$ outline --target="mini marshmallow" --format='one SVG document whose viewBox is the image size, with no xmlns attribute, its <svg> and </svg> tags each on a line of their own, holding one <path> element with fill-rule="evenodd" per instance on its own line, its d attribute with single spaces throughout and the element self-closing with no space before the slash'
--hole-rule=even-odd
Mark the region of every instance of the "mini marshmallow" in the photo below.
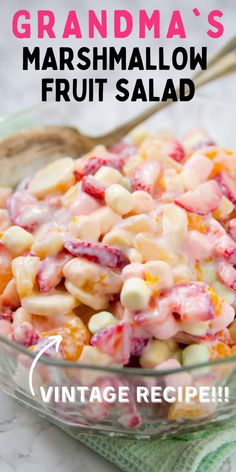
<svg viewBox="0 0 236 472">
<path fill-rule="evenodd" d="M 151 294 L 151 292 L 148 286 L 145 281 L 139 278 L 135 277 L 129 279 L 125 281 L 121 291 L 121 297 L 120 297 L 122 305 L 126 308 L 133 311 L 142 310 L 148 307 L 149 302 Z"/>
<path fill-rule="evenodd" d="M 169 264 L 163 261 L 148 261 L 144 266 L 145 279 L 149 287 L 154 291 L 163 289 L 169 287 L 173 285 L 173 279 L 172 270 Z"/>
<path fill-rule="evenodd" d="M 172 352 L 165 341 L 163 341 L 152 339 L 151 341 L 150 339 L 147 345 L 144 349 L 141 355 L 140 360 L 140 365 L 144 368 L 154 368 L 160 364 L 161 363 L 167 360 L 172 356 Z"/>
<path fill-rule="evenodd" d="M 130 278 L 133 278 L 138 277 L 143 278 L 144 272 L 144 265 L 141 263 L 131 263 L 127 265 L 126 265 L 123 270 L 122 272 L 122 276 L 124 280 L 126 280 Z"/>
<path fill-rule="evenodd" d="M 183 362 L 183 366 L 189 366 L 197 364 L 206 363 L 209 361 L 209 352 L 208 347 L 204 344 L 194 344 L 187 346 L 183 351 L 182 356 Z"/>
<path fill-rule="evenodd" d="M 119 182 L 126 190 L 131 191 L 131 182 L 129 178 L 127 177 L 122 177 L 121 181 Z"/>
<path fill-rule="evenodd" d="M 141 191 L 136 191 L 132 193 L 134 203 L 134 207 L 133 208 L 132 213 L 137 214 L 149 213 L 150 212 L 155 208 L 155 203 L 152 197 L 149 193 L 139 190 Z"/>
<path fill-rule="evenodd" d="M 96 180 L 98 180 L 105 184 L 109 184 L 111 185 L 115 183 L 120 183 L 120 182 L 122 179 L 122 174 L 117 170 L 113 168 L 106 166 L 102 166 L 95 174 L 94 176 Z"/>
<path fill-rule="evenodd" d="M 103 311 L 93 315 L 90 319 L 88 325 L 89 331 L 93 334 L 110 327 L 115 326 L 118 322 L 114 316 L 109 312 L 105 311 Z"/>
<path fill-rule="evenodd" d="M 72 219 L 68 227 L 70 233 L 75 237 L 81 239 L 85 241 L 93 242 L 97 242 L 99 238 L 101 233 L 99 223 L 94 220 L 95 219 L 90 216 L 84 215 L 80 215 L 82 216 L 75 217 Z"/>
<path fill-rule="evenodd" d="M 2 241 L 4 245 L 8 248 L 10 252 L 16 256 L 19 256 L 25 252 L 30 250 L 31 247 L 34 241 L 34 238 L 32 234 L 22 228 L 18 226 L 12 226 L 6 230 L 3 236 Z"/>
<path fill-rule="evenodd" d="M 105 200 L 107 205 L 111 208 L 117 213 L 121 215 L 124 215 L 132 211 L 133 207 L 134 207 L 134 203 L 132 194 L 125 189 L 125 188 L 118 184 L 114 184 L 112 185 L 106 189 L 105 194 Z"/>
</svg>

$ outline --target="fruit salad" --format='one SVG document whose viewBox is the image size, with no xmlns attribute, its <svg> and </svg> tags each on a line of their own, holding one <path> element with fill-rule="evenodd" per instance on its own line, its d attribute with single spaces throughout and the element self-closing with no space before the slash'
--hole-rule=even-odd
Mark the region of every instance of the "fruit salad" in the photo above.
<svg viewBox="0 0 236 472">
<path fill-rule="evenodd" d="M 50 164 L 26 179 L 13 191 L 9 188 L 0 188 L 0 334 L 38 353 L 48 336 L 60 334 L 62 338 L 59 353 L 47 353 L 65 360 L 103 366 L 135 367 L 157 369 L 171 369 L 228 357 L 236 354 L 236 326 L 234 321 L 236 301 L 236 153 L 215 144 L 205 132 L 198 128 L 190 130 L 180 141 L 169 132 L 151 133 L 144 129 L 136 129 L 128 139 L 108 150 L 98 145 L 88 154 L 76 160 L 66 157 Z"/>
</svg>

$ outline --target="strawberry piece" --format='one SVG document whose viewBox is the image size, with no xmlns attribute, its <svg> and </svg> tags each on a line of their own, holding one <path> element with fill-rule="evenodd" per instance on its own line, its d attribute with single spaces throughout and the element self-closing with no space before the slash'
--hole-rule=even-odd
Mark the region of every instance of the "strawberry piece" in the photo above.
<svg viewBox="0 0 236 472">
<path fill-rule="evenodd" d="M 0 305 L 4 307 L 4 311 L 6 306 L 8 311 L 10 309 L 14 310 L 18 308 L 21 304 L 18 292 L 17 293 L 16 285 L 14 279 L 11 279 L 3 291 L 0 297 Z"/>
<path fill-rule="evenodd" d="M 90 175 L 88 176 L 84 176 L 82 180 L 82 190 L 94 198 L 100 200 L 104 200 L 105 192 L 105 191 L 107 187 L 103 184 Z"/>
<path fill-rule="evenodd" d="M 145 328 L 149 325 L 162 324 L 172 316 L 183 321 L 187 321 L 191 322 L 198 321 L 206 321 L 214 318 L 215 313 L 215 309 L 210 295 L 207 291 L 208 287 L 205 283 L 199 282 L 193 282 L 195 283 L 180 284 L 168 289 L 164 290 L 157 300 L 155 310 L 150 310 L 139 314 L 135 316 L 135 321 L 139 323 Z"/>
<path fill-rule="evenodd" d="M 121 157 L 111 153 L 104 157 L 90 157 L 90 158 L 81 171 L 83 175 L 94 175 L 102 166 L 106 166 L 114 168 L 118 170 L 121 170 L 123 166 L 123 160 Z"/>
<path fill-rule="evenodd" d="M 72 255 L 76 256 L 83 257 L 102 266 L 107 267 L 114 269 L 123 269 L 124 266 L 130 263 L 129 259 L 127 257 L 120 249 L 101 244 L 96 244 L 88 242 L 80 241 L 67 241 L 64 246 Z"/>
<path fill-rule="evenodd" d="M 222 235 L 216 238 L 214 242 L 214 248 L 215 252 L 218 256 L 222 257 L 232 264 L 236 264 L 236 244 L 225 232 L 225 235 Z"/>
<path fill-rule="evenodd" d="M 24 191 L 17 191 L 9 198 L 8 203 L 8 211 L 13 224 L 24 227 L 27 229 L 29 228 L 29 225 L 26 226 L 24 219 L 25 214 L 28 207 L 28 211 L 33 205 L 37 204 L 37 202 L 36 198 Z M 35 224 L 32 224 L 32 229 L 34 225 Z"/>
<path fill-rule="evenodd" d="M 236 204 L 236 179 L 225 172 L 221 172 L 216 176 L 216 180 L 221 190 L 222 194 L 226 196 L 233 204 Z"/>
<path fill-rule="evenodd" d="M 184 159 L 185 155 L 185 153 L 184 149 L 181 144 L 178 140 L 172 140 L 168 145 L 166 152 L 168 156 L 175 160 L 175 161 L 180 162 Z"/>
<path fill-rule="evenodd" d="M 103 352 L 108 355 L 112 357 L 115 361 L 124 365 L 128 363 L 130 357 L 131 351 L 132 331 L 132 327 L 127 323 L 123 323 L 100 331 L 94 335 L 91 339 L 91 345 L 95 346 Z"/>
<path fill-rule="evenodd" d="M 236 291 L 236 269 L 229 263 L 225 261 L 221 261 L 217 266 L 217 273 L 220 278 L 225 285 L 231 289 L 235 291 Z"/>
<path fill-rule="evenodd" d="M 183 194 L 175 199 L 175 203 L 186 210 L 203 216 L 207 215 L 216 209 L 219 205 L 221 198 L 221 193 L 218 185 L 215 181 L 211 180 L 198 186 L 195 190 L 188 191 Z"/>
<path fill-rule="evenodd" d="M 117 170 L 122 171 L 122 170 L 124 163 L 124 159 L 122 156 L 112 153 L 108 153 L 106 156 L 104 165 L 110 167 L 111 167 Z"/>
<path fill-rule="evenodd" d="M 143 350 L 147 344 L 149 337 L 143 338 L 134 337 L 132 340 L 131 355 L 134 356 L 140 356 Z"/>
<path fill-rule="evenodd" d="M 95 157 L 90 157 L 88 161 L 83 168 L 81 172 L 82 172 L 83 175 L 94 175 L 99 169 L 101 167 L 105 165 L 105 159 L 100 157 L 96 157 L 94 156 Z"/>
<path fill-rule="evenodd" d="M 133 155 L 137 154 L 137 147 L 136 147 L 130 142 L 124 141 L 126 140 L 122 140 L 120 141 L 114 145 L 112 147 L 110 150 L 111 152 L 117 154 L 121 154 L 124 158 L 129 157 Z"/>
<path fill-rule="evenodd" d="M 200 262 L 209 258 L 212 256 L 213 249 L 211 243 L 206 235 L 201 233 L 198 231 L 188 231 L 188 232 L 183 244 L 183 252 L 185 256 L 187 256 L 188 260 L 195 260 L 196 262 Z"/>
<path fill-rule="evenodd" d="M 222 257 L 232 264 L 236 264 L 236 244 L 226 232 L 222 225 L 213 218 L 210 224 L 209 240 L 211 241 L 214 251 L 217 256 Z"/>
<path fill-rule="evenodd" d="M 45 202 L 39 202 L 35 197 L 31 195 L 27 192 L 22 190 L 23 191 L 17 191 L 9 198 L 7 207 L 11 219 L 14 224 L 22 227 L 29 231 L 34 230 L 38 225 L 43 223 L 49 221 L 52 216 L 52 214 L 48 206 Z"/>
<path fill-rule="evenodd" d="M 76 180 L 76 182 L 78 182 L 82 180 L 83 176 L 83 172 L 78 170 L 75 170 L 73 173 Z"/>
<path fill-rule="evenodd" d="M 142 190 L 147 192 L 153 195 L 157 192 L 157 183 L 162 171 L 162 167 L 160 163 L 156 161 L 151 161 L 149 162 L 145 162 L 139 165 L 135 168 L 133 173 L 131 177 L 131 187 L 133 191 L 138 190 Z"/>
<path fill-rule="evenodd" d="M 0 313 L 0 320 L 5 320 L 11 322 L 13 321 L 13 314 L 11 310 L 9 309 L 10 310 L 5 310 L 5 311 Z"/>
<path fill-rule="evenodd" d="M 14 321 L 13 323 L 13 340 L 18 343 L 26 347 L 29 347 L 38 343 L 39 337 L 38 333 L 36 332 L 31 324 L 27 322 L 23 322 L 20 327 L 16 328 L 14 328 Z"/>
<path fill-rule="evenodd" d="M 150 337 L 150 335 L 142 328 L 138 326 L 134 326 L 133 331 L 133 333 L 131 345 L 131 356 L 140 356 L 144 348 L 147 344 Z"/>
<path fill-rule="evenodd" d="M 60 255 L 48 257 L 41 262 L 39 268 L 36 279 L 39 287 L 40 292 L 45 293 L 49 292 L 53 289 L 61 282 L 63 275 L 63 268 L 65 264 L 71 257 L 67 254 L 60 254 Z"/>
</svg>

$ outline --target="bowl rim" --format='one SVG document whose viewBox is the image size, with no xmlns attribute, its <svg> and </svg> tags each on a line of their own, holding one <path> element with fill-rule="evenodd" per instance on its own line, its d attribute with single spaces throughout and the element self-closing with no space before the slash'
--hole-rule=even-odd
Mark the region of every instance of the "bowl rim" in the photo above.
<svg viewBox="0 0 236 472">
<path fill-rule="evenodd" d="M 178 367 L 173 369 L 159 370 L 138 367 L 134 368 L 130 367 L 120 367 L 98 366 L 91 364 L 83 364 L 78 361 L 74 362 L 56 359 L 57 358 L 49 358 L 45 356 L 41 356 L 37 363 L 41 363 L 49 367 L 54 367 L 70 369 L 80 369 L 111 373 L 114 374 L 118 374 L 128 376 L 148 377 L 157 378 L 169 375 L 196 370 L 207 367 L 211 367 L 219 365 L 225 365 L 233 363 L 236 363 L 236 356 L 233 356 L 222 359 L 212 360 L 207 362 Z M 27 355 L 33 361 L 35 358 L 35 353 L 23 346 L 0 335 L 0 347 L 2 343 L 14 349 L 15 353 L 19 353 Z"/>
<path fill-rule="evenodd" d="M 222 359 L 212 360 L 207 362 L 178 367 L 173 369 L 159 370 L 137 367 L 120 367 L 98 366 L 90 364 L 84 364 L 77 361 L 75 362 L 60 360 L 53 358 L 48 358 L 45 356 L 41 356 L 38 362 L 50 367 L 54 367 L 70 369 L 86 369 L 94 371 L 103 372 L 128 376 L 139 376 L 156 378 L 172 374 L 177 374 L 182 372 L 186 372 L 199 369 L 206 367 L 210 367 L 220 365 L 227 365 L 236 362 L 236 355 Z M 39 102 L 15 113 L 12 113 L 0 116 L 0 127 L 13 120 L 18 119 L 23 116 L 49 106 L 60 106 L 56 101 L 49 101 L 45 103 Z M 215 105 L 220 106 L 236 113 L 236 107 L 219 99 L 214 97 L 210 97 L 206 94 L 196 93 L 193 103 L 191 104 L 208 101 Z M 33 361 L 35 354 L 25 347 L 7 338 L 0 335 L 0 346 L 2 344 L 12 348 L 17 353 L 21 353 L 28 356 Z M 172 102 L 168 108 L 183 104 L 183 102 Z M 155 114 L 165 112 L 166 109 L 164 109 Z M 71 104 L 65 103 L 65 107 Z M 144 121 L 145 122 L 150 120 L 150 118 Z"/>
</svg>

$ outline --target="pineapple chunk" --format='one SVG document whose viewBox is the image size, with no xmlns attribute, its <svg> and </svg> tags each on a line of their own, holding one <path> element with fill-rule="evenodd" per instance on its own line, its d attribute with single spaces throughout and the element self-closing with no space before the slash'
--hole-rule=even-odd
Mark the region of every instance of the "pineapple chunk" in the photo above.
<svg viewBox="0 0 236 472">
<path fill-rule="evenodd" d="M 229 214 L 233 211 L 234 207 L 233 203 L 228 199 L 224 196 L 222 196 L 220 203 L 218 207 L 213 213 L 214 218 L 218 219 L 217 220 L 226 218 Z"/>
<path fill-rule="evenodd" d="M 24 297 L 31 295 L 34 287 L 35 283 L 36 276 L 40 261 L 38 257 L 26 256 L 28 257 L 19 257 L 15 258 L 12 262 L 12 269 L 17 291 L 21 299 Z"/>
<path fill-rule="evenodd" d="M 3 236 L 2 241 L 3 243 L 9 250 L 14 256 L 19 256 L 25 252 L 31 249 L 31 247 L 34 241 L 34 238 L 32 234 L 22 228 L 18 226 L 12 226 L 6 230 Z"/>
<path fill-rule="evenodd" d="M 217 280 L 215 280 L 215 281 L 211 283 L 212 288 L 213 288 L 217 295 L 223 299 L 224 301 L 230 305 L 231 305 L 234 303 L 235 299 L 235 292 L 229 288 L 224 285 L 224 284 Z"/>
</svg>

